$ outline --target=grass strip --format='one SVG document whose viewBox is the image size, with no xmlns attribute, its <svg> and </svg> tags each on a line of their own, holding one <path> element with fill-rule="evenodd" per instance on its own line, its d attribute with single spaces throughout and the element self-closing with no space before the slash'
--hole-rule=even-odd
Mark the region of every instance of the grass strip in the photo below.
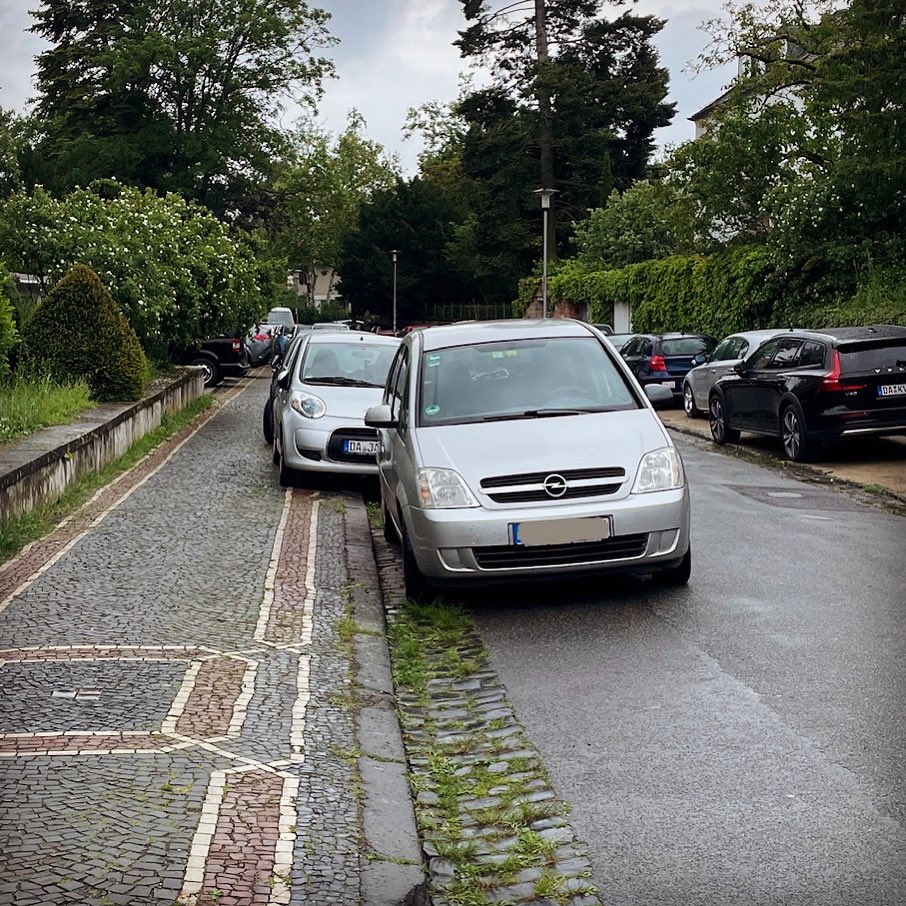
<svg viewBox="0 0 906 906">
<path fill-rule="evenodd" d="M 93 407 L 87 383 L 83 381 L 63 384 L 57 384 L 44 377 L 31 380 L 16 379 L 0 385 L 0 445 L 27 435 L 45 427 L 70 423 L 83 412 Z"/>
<path fill-rule="evenodd" d="M 50 533 L 61 521 L 80 507 L 101 488 L 108 484 L 119 475 L 133 467 L 159 445 L 194 420 L 214 403 L 211 395 L 203 395 L 176 413 L 163 415 L 160 426 L 136 441 L 124 455 L 97 472 L 89 473 L 70 485 L 58 500 L 38 507 L 29 512 L 0 522 L 0 562 L 4 562 L 14 556 L 28 544 Z"/>
</svg>

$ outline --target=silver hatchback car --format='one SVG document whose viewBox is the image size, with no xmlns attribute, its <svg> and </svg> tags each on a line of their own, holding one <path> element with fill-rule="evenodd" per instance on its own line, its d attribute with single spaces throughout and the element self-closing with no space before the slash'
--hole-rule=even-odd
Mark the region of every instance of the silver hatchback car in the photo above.
<svg viewBox="0 0 906 906">
<path fill-rule="evenodd" d="M 582 322 L 559 319 L 470 323 L 417 331 L 405 338 L 391 368 L 382 404 L 367 411 L 364 423 L 380 431 L 378 462 L 385 533 L 401 542 L 407 594 L 423 596 L 427 585 L 450 585 L 609 571 L 653 573 L 666 584 L 686 584 L 691 567 L 689 494 L 681 459 L 651 404 L 670 396 L 670 390 L 654 385 L 644 393 L 617 352 L 602 336 Z"/>
<path fill-rule="evenodd" d="M 273 460 L 280 465 L 280 483 L 291 485 L 301 472 L 322 472 L 372 475 L 376 473 L 377 431 L 364 425 L 364 414 L 369 407 L 380 401 L 389 369 L 400 343 L 399 339 L 343 330 L 339 331 L 309 331 L 292 347 L 284 368 L 277 377 L 273 402 Z"/>
</svg>

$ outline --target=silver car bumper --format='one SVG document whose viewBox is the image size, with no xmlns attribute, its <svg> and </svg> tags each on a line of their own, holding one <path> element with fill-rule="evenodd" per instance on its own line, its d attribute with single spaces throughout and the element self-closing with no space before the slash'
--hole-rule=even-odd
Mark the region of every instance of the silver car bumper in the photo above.
<svg viewBox="0 0 906 906">
<path fill-rule="evenodd" d="M 340 474 L 363 475 L 378 475 L 376 459 L 361 462 L 344 460 L 331 455 L 330 442 L 335 433 L 348 429 L 364 431 L 364 422 L 360 419 L 348 419 L 326 416 L 318 420 L 307 419 L 294 413 L 285 413 L 284 418 L 283 453 L 286 464 L 294 470 Z"/>
<path fill-rule="evenodd" d="M 492 510 L 483 508 L 459 509 L 424 509 L 409 506 L 404 514 L 411 544 L 421 573 L 432 579 L 454 582 L 458 580 L 490 580 L 496 577 L 529 578 L 546 573 L 588 573 L 612 570 L 645 572 L 675 564 L 688 551 L 690 516 L 689 492 L 687 487 L 679 490 L 632 495 L 625 499 L 559 506 L 525 507 Z M 610 516 L 612 521 L 612 536 L 606 542 L 543 548 L 521 547 L 511 544 L 511 523 L 590 516 Z"/>
</svg>

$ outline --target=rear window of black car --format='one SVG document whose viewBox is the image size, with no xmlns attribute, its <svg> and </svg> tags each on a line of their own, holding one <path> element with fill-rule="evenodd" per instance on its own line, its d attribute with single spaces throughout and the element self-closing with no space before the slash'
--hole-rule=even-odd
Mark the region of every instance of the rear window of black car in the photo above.
<svg viewBox="0 0 906 906">
<path fill-rule="evenodd" d="M 661 341 L 662 354 L 666 356 L 679 355 L 696 355 L 700 353 L 708 353 L 714 348 L 712 340 L 701 337 L 683 337 L 679 338 L 665 339 Z"/>
<path fill-rule="evenodd" d="M 841 373 L 861 373 L 870 372 L 880 369 L 884 371 L 893 370 L 894 372 L 906 369 L 906 338 L 868 341 L 839 345 L 838 350 L 840 355 Z"/>
</svg>

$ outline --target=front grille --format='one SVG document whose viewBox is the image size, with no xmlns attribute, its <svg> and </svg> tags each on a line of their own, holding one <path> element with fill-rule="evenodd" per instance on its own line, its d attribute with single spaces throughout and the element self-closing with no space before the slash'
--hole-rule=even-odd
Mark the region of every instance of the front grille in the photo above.
<svg viewBox="0 0 906 906">
<path fill-rule="evenodd" d="M 616 536 L 603 541 L 570 544 L 535 546 L 498 546 L 478 547 L 471 549 L 479 567 L 486 570 L 567 565 L 602 562 L 639 557 L 643 555 L 647 547 L 649 537 L 647 533 Z"/>
<path fill-rule="evenodd" d="M 343 440 L 377 440 L 378 434 L 375 429 L 350 427 L 336 430 L 331 436 L 328 442 L 327 451 L 328 458 L 334 461 L 343 462 L 375 463 L 375 455 L 349 454 L 343 452 Z"/>
<path fill-rule="evenodd" d="M 481 480 L 480 487 L 496 503 L 522 503 L 596 497 L 616 493 L 625 479 L 625 469 L 618 467 L 603 467 L 557 471 L 525 473 L 491 477 Z M 551 495 L 545 490 L 544 481 L 553 475 L 559 475 L 567 482 L 565 494 Z"/>
</svg>

